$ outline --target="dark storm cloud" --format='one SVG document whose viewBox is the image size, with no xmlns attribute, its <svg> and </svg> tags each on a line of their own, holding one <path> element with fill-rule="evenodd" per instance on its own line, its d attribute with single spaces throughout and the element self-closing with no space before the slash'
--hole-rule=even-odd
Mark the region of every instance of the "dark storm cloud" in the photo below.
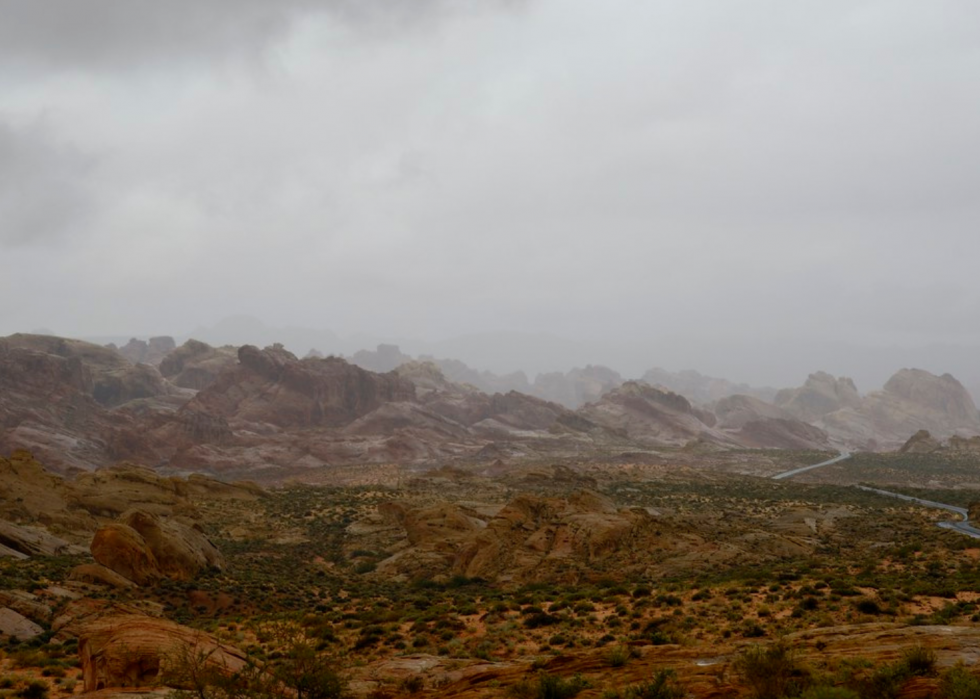
<svg viewBox="0 0 980 699">
<path fill-rule="evenodd" d="M 95 68 L 125 69 L 144 62 L 178 62 L 225 55 L 248 55 L 264 50 L 272 41 L 286 36 L 296 19 L 324 13 L 341 23 L 369 28 L 409 25 L 463 12 L 477 12 L 484 8 L 518 7 L 524 0 L 494 0 L 488 3 L 475 0 L 173 0 L 0 0 L 0 57 L 14 64 L 76 70 Z"/>
<path fill-rule="evenodd" d="M 93 159 L 82 154 L 73 148 L 51 142 L 40 127 L 14 128 L 0 121 L 0 248 L 32 244 L 45 244 L 60 238 L 88 215 L 92 205 L 91 197 L 85 185 L 85 178 L 93 163 Z"/>
</svg>

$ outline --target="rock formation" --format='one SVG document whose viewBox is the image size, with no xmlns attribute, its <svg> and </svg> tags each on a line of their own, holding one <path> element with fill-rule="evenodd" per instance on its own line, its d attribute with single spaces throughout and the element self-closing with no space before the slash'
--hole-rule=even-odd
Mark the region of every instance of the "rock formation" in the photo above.
<svg viewBox="0 0 980 699">
<path fill-rule="evenodd" d="M 785 389 L 778 392 L 774 400 L 775 404 L 803 422 L 815 423 L 826 415 L 845 408 L 856 408 L 861 404 L 862 400 L 852 380 L 846 377 L 836 378 L 825 372 L 820 371 L 810 375 L 802 387 L 795 389 Z"/>
<path fill-rule="evenodd" d="M 928 430 L 919 430 L 906 441 L 899 450 L 900 453 L 909 453 L 916 454 L 931 453 L 937 451 L 942 448 L 942 444 L 932 436 Z"/>
<path fill-rule="evenodd" d="M 92 555 L 99 564 L 139 585 L 145 585 L 162 577 L 178 580 L 190 580 L 207 567 L 223 568 L 223 557 L 200 530 L 172 519 L 163 520 L 145 511 L 134 509 L 123 514 L 118 521 L 101 527 L 94 535 L 91 545 Z"/>
<path fill-rule="evenodd" d="M 747 395 L 767 402 L 771 402 L 777 391 L 770 388 L 756 388 L 743 383 L 734 383 L 725 379 L 706 376 L 694 370 L 686 370 L 678 372 L 670 372 L 660 368 L 653 368 L 644 373 L 639 380 L 652 386 L 663 388 L 683 396 L 696 405 L 705 406 L 731 395 Z"/>
<path fill-rule="evenodd" d="M 942 440 L 954 435 L 969 436 L 980 434 L 980 415 L 967 390 L 951 375 L 936 376 L 926 371 L 915 369 L 903 369 L 895 374 L 880 391 L 871 393 L 857 405 L 842 408 L 824 415 L 816 424 L 837 439 L 859 447 L 871 442 L 884 449 L 897 449 L 919 430 L 926 430 L 935 438 Z"/>
<path fill-rule="evenodd" d="M 39 335 L 14 335 L 0 339 L 0 453 L 8 453 L 16 449 L 28 449 L 42 457 L 48 465 L 63 473 L 86 470 L 129 456 L 133 446 L 140 447 L 140 435 L 146 430 L 139 423 L 158 412 L 172 412 L 184 399 L 179 390 L 166 382 L 156 369 L 147 365 L 133 365 L 110 349 L 74 340 Z"/>
<path fill-rule="evenodd" d="M 586 403 L 598 400 L 606 393 L 623 384 L 623 378 L 613 370 L 600 365 L 587 365 L 584 369 L 576 367 L 566 373 L 557 372 L 541 374 L 537 376 L 531 389 L 532 394 L 547 401 L 558 403 L 568 408 L 575 409 Z"/>
<path fill-rule="evenodd" d="M 200 475 L 183 478 L 161 476 L 149 469 L 129 464 L 122 464 L 80 475 L 72 481 L 51 474 L 30 452 L 16 451 L 8 458 L 0 457 L 0 511 L 17 524 L 32 526 L 43 525 L 48 530 L 73 543 L 88 543 L 92 534 L 102 522 L 115 519 L 127 510 L 138 508 L 161 517 L 179 515 L 193 518 L 196 512 L 195 503 L 204 500 L 253 500 L 267 496 L 262 489 L 252 483 L 225 483 Z M 61 544 L 56 543 L 46 548 L 55 554 Z"/>
<path fill-rule="evenodd" d="M 804 449 L 824 450 L 830 447 L 828 435 L 822 430 L 797 419 L 787 411 L 754 397 L 741 395 L 733 395 L 719 400 L 714 409 L 718 422 L 717 427 L 727 432 L 743 446 L 757 448 Z"/>
<path fill-rule="evenodd" d="M 0 607 L 0 639 L 15 639 L 22 642 L 30 640 L 43 633 L 43 628 L 22 615 L 6 607 Z"/>
<path fill-rule="evenodd" d="M 212 667 L 230 674 L 245 666 L 245 654 L 238 649 L 222 643 L 209 634 L 168 621 L 139 614 L 119 614 L 107 613 L 85 621 L 77 627 L 84 691 L 89 692 L 118 687 L 136 688 L 162 685 L 166 678 L 180 676 L 180 666 L 189 663 Z"/>
<path fill-rule="evenodd" d="M 378 574 L 413 578 L 455 574 L 507 583 L 544 579 L 569 581 L 601 574 L 611 566 L 641 565 L 639 551 L 650 557 L 657 548 L 670 548 L 674 545 L 661 537 L 670 527 L 641 509 L 618 509 L 608 498 L 592 491 L 579 491 L 566 498 L 545 498 L 521 494 L 491 516 L 458 504 L 441 504 L 417 510 L 395 502 L 379 506 L 380 517 L 386 522 L 404 529 L 407 547 L 399 546 L 394 555 L 378 564 Z"/>
<path fill-rule="evenodd" d="M 713 415 L 693 408 L 689 401 L 682 396 L 638 382 L 627 382 L 620 387 L 608 393 L 600 400 L 582 407 L 577 413 L 595 423 L 620 432 L 635 442 L 646 445 L 682 445 L 694 439 L 700 439 L 721 444 L 735 444 L 734 439 L 708 425 L 714 422 Z"/>
<path fill-rule="evenodd" d="M 149 364 L 157 367 L 166 355 L 174 350 L 176 346 L 173 338 L 168 336 L 151 337 L 148 341 L 131 338 L 128 343 L 119 349 L 111 344 L 107 346 L 111 349 L 115 349 L 121 355 L 133 364 Z"/>
<path fill-rule="evenodd" d="M 211 384 L 221 372 L 235 365 L 238 359 L 237 350 L 229 346 L 217 348 L 192 339 L 167 354 L 159 363 L 159 372 L 175 386 L 199 391 Z"/>
</svg>

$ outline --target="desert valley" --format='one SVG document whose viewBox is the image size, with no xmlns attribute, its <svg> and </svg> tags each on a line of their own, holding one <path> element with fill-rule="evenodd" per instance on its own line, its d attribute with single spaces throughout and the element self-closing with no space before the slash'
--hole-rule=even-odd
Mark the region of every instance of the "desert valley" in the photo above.
<svg viewBox="0 0 980 699">
<path fill-rule="evenodd" d="M 11 696 L 177 696 L 401 697 L 560 697 L 957 698 L 979 696 L 973 666 L 980 655 L 980 544 L 970 532 L 941 527 L 964 517 L 919 501 L 937 502 L 980 516 L 980 415 L 969 392 L 953 376 L 901 368 L 881 389 L 862 394 L 850 379 L 816 372 L 800 387 L 776 390 L 658 369 L 632 381 L 601 365 L 527 378 L 474 370 L 455 360 L 409 357 L 390 345 L 341 359 L 312 351 L 302 360 L 279 345 L 224 347 L 160 337 L 116 347 L 51 336 L 19 334 L 0 339 L 0 630 L 4 641 L 0 691 Z"/>
</svg>

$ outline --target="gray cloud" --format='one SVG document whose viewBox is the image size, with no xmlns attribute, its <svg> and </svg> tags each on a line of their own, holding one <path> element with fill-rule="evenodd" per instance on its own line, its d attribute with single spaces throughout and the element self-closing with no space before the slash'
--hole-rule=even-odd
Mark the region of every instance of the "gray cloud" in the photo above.
<svg viewBox="0 0 980 699">
<path fill-rule="evenodd" d="M 7 196 L 3 239 L 20 241 L 4 283 L 15 289 L 32 266 L 43 262 L 57 280 L 45 296 L 25 297 L 2 308 L 0 333 L 43 325 L 72 334 L 179 332 L 235 314 L 252 314 L 275 326 L 311 326 L 423 341 L 493 331 L 561 336 L 623 367 L 696 368 L 759 382 L 824 368 L 847 372 L 846 357 L 833 366 L 814 366 L 825 344 L 902 347 L 980 344 L 980 330 L 967 321 L 980 305 L 975 277 L 980 153 L 980 61 L 972 31 L 980 17 L 980 5 L 964 0 L 834 0 L 810 6 L 768 0 L 655 3 L 540 0 L 525 4 L 432 1 L 140 2 L 1 2 L 0 54 L 13 68 L 0 77 L 0 110 L 11 124 L 44 123 L 44 132 L 7 127 L 0 140 L 14 156 L 0 166 L 28 195 Z M 58 212 L 87 210 L 71 236 L 51 237 L 79 219 Z M 24 240 L 57 240 L 41 255 Z M 555 368 L 581 360 L 581 354 L 555 355 Z M 26 211 L 62 217 L 30 225 Z M 261 57 L 262 72 L 237 57 Z"/>
<path fill-rule="evenodd" d="M 226 56 L 246 57 L 265 51 L 271 43 L 285 38 L 298 20 L 324 14 L 337 23 L 378 32 L 429 22 L 442 17 L 485 10 L 489 3 L 472 0 L 275 0 L 174 0 L 168 3 L 151 0 L 43 0 L 36 2 L 0 0 L 0 56 L 15 64 L 74 70 L 125 70 L 143 63 L 178 65 L 189 61 Z M 492 0 L 490 7 L 517 7 L 523 0 Z"/>
<path fill-rule="evenodd" d="M 91 194 L 86 187 L 85 179 L 93 164 L 93 159 L 70 147 L 52 143 L 40 127 L 14 128 L 0 121 L 0 248 L 39 243 L 49 244 L 64 236 L 90 213 L 92 205 Z"/>
</svg>

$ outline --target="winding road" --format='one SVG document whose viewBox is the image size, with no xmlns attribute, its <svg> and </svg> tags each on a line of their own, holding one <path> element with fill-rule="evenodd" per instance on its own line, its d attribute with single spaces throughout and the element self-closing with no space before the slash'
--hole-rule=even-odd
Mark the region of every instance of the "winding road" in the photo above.
<svg viewBox="0 0 980 699">
<path fill-rule="evenodd" d="M 965 508 L 902 494 L 862 485 L 857 485 L 856 487 L 862 490 L 884 496 L 903 500 L 925 506 L 945 510 L 961 516 L 962 520 L 944 521 L 936 524 L 941 528 L 948 529 L 980 540 L 980 530 L 970 524 L 968 512 Z M 851 452 L 842 451 L 837 457 L 826 461 L 788 471 L 772 476 L 773 481 L 792 477 L 810 470 L 840 462 L 851 457 Z"/>
<path fill-rule="evenodd" d="M 832 459 L 815 464 L 788 471 L 772 476 L 772 479 L 779 480 L 792 477 L 799 474 L 818 468 L 840 462 L 851 457 L 851 453 L 846 451 L 842 451 L 839 455 Z"/>
<path fill-rule="evenodd" d="M 862 490 L 915 503 L 928 507 L 942 509 L 960 515 L 963 519 L 959 521 L 945 521 L 937 523 L 939 527 L 952 530 L 974 538 L 980 539 L 980 530 L 970 524 L 968 512 L 965 508 L 884 490 L 867 486 L 858 485 L 856 487 Z"/>
</svg>

